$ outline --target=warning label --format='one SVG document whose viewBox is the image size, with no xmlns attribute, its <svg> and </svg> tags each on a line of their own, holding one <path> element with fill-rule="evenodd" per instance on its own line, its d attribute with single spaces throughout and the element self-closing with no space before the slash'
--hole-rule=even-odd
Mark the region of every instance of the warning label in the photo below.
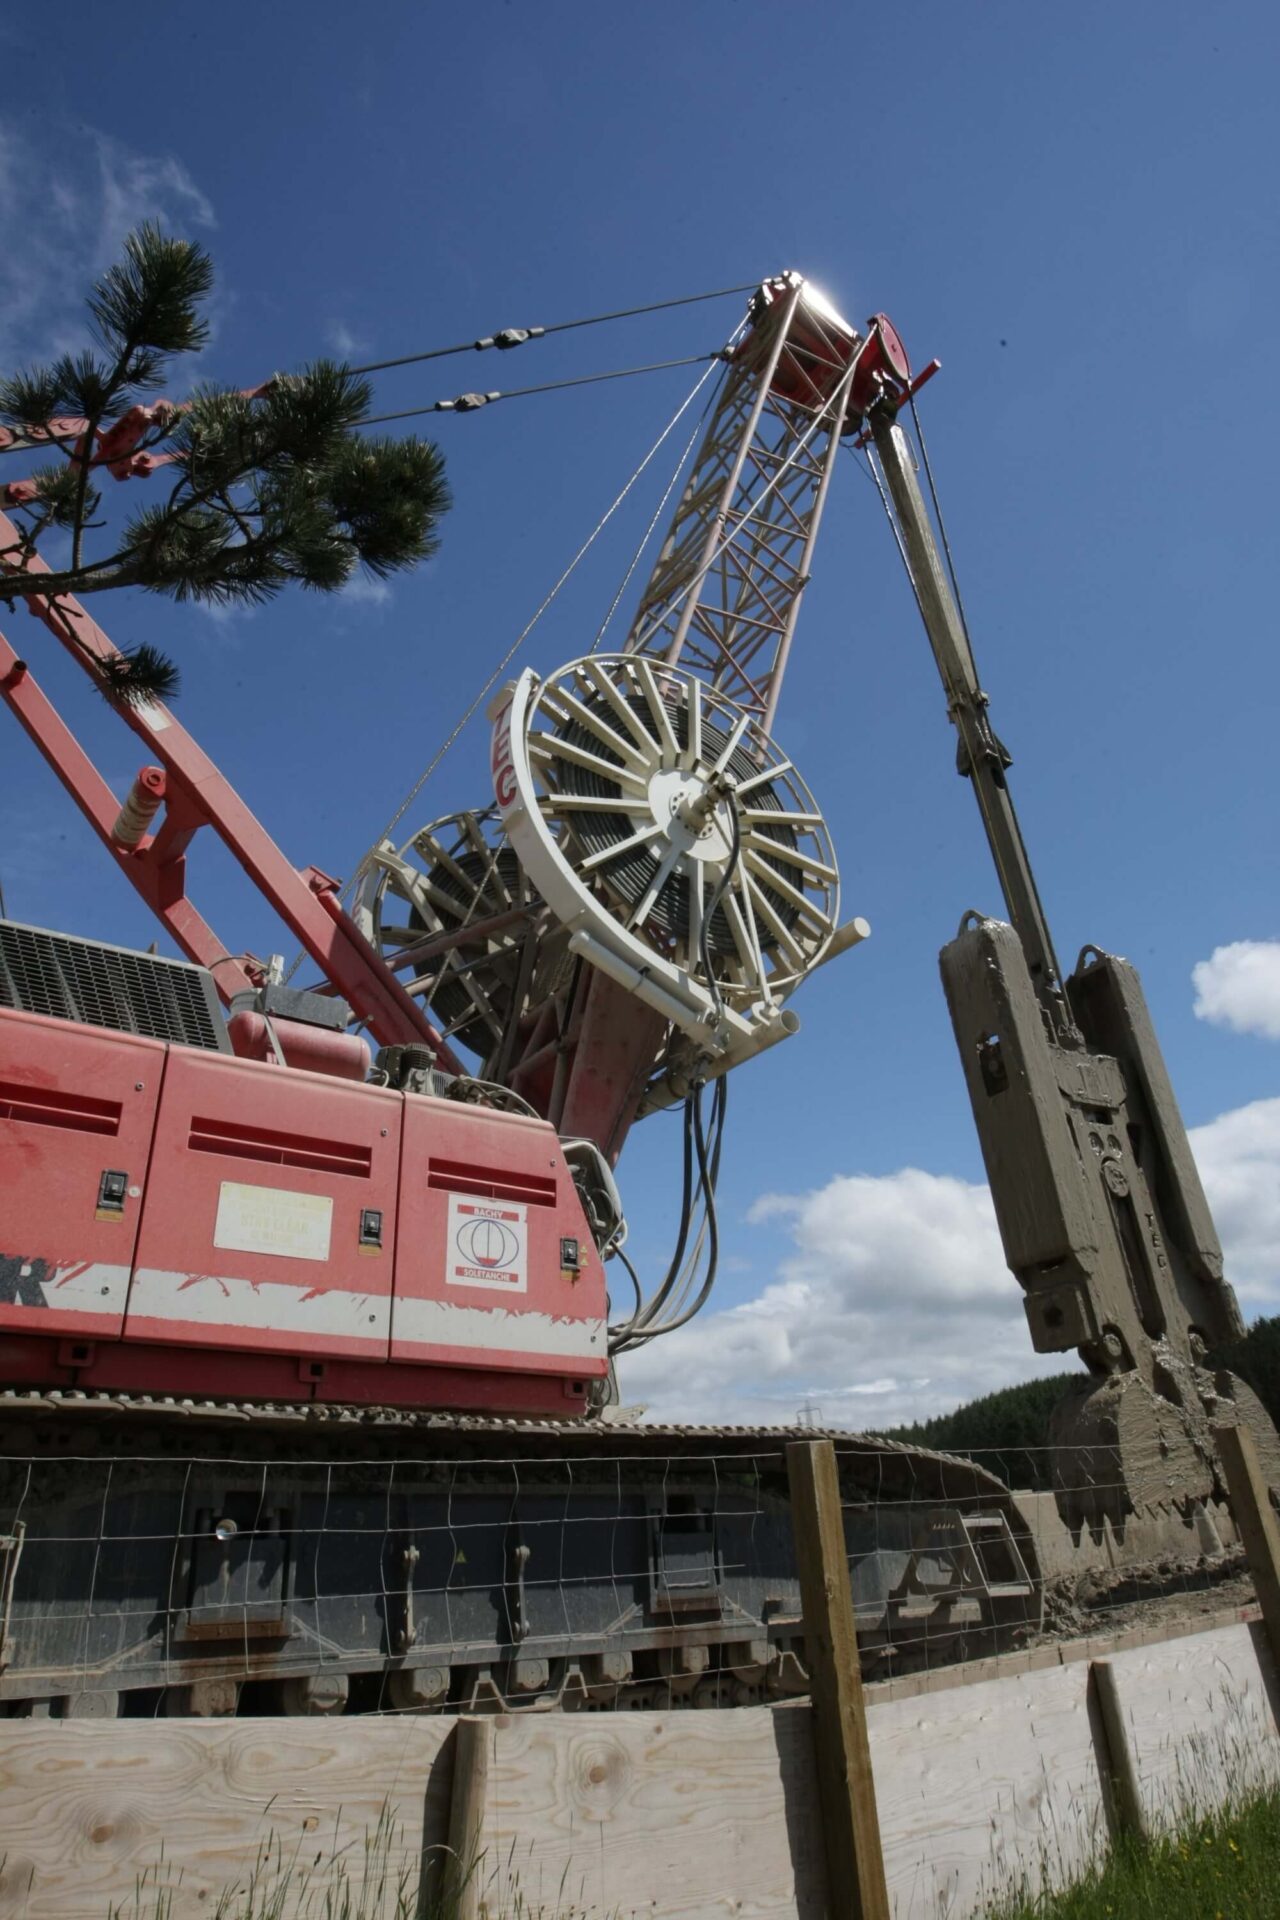
<svg viewBox="0 0 1280 1920">
<path fill-rule="evenodd" d="M 528 1223 L 526 1205 L 453 1194 L 449 1196 L 446 1282 L 453 1285 L 523 1292 L 527 1290 Z"/>
</svg>

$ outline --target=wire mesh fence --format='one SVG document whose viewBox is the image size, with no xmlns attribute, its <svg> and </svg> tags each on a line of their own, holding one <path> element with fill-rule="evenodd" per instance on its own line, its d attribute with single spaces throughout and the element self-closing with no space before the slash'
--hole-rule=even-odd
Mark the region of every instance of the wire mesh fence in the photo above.
<svg viewBox="0 0 1280 1920">
<path fill-rule="evenodd" d="M 414 1444 L 413 1453 L 307 1452 L 295 1442 L 226 1440 L 202 1453 L 108 1447 L 34 1451 L 0 1458 L 0 1713 L 80 1716 L 728 1707 L 799 1697 L 809 1686 L 788 1491 L 786 1445 L 814 1432 L 664 1436 L 604 1430 L 570 1445 L 535 1435 L 503 1451 Z M 964 1461 L 856 1436 L 834 1435 L 863 1679 L 874 1682 L 998 1654 L 1033 1654 L 1058 1640 L 1190 1619 L 1251 1603 L 1249 1576 L 1225 1504 L 1194 1497 L 1127 1512 L 1119 1462 L 1102 1449 L 1055 1450 L 1055 1472 L 1039 1471 L 1040 1490 L 1018 1490 L 1030 1453 L 979 1452 Z"/>
</svg>

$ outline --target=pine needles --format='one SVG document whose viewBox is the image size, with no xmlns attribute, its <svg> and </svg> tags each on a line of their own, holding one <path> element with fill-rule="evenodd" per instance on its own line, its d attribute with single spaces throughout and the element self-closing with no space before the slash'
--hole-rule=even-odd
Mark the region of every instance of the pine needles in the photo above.
<svg viewBox="0 0 1280 1920">
<path fill-rule="evenodd" d="M 62 456 L 7 491 L 7 504 L 19 528 L 17 541 L 0 550 L 0 601 L 45 600 L 132 586 L 179 601 L 221 606 L 263 603 L 293 582 L 318 592 L 337 592 L 360 567 L 379 578 L 412 567 L 436 550 L 438 522 L 451 503 L 441 453 L 430 441 L 361 435 L 372 402 L 370 385 L 342 365 L 322 359 L 246 393 L 203 384 L 181 405 L 143 400 L 164 382 L 174 356 L 198 352 L 210 338 L 204 307 L 213 288 L 213 265 L 202 248 L 146 225 L 127 239 L 122 258 L 92 288 L 87 303 L 101 351 L 67 355 L 0 380 L 0 422 Z M 107 697 L 128 703 L 173 696 L 177 669 L 152 647 L 141 647 L 95 669 Z M 101 477 L 147 476 L 160 468 L 167 474 L 167 498 L 144 505 L 104 540 L 101 557 L 87 558 L 87 535 L 103 533 Z M 51 572 L 28 571 L 43 537 L 53 531 L 70 537 L 70 564 Z"/>
</svg>

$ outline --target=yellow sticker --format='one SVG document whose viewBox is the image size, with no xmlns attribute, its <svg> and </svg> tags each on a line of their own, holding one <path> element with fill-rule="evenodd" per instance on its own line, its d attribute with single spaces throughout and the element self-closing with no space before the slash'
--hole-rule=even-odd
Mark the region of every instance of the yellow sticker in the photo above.
<svg viewBox="0 0 1280 1920">
<path fill-rule="evenodd" d="M 332 1197 L 287 1189 L 224 1181 L 220 1187 L 213 1243 L 216 1248 L 322 1263 L 329 1258 L 333 1207 Z"/>
</svg>

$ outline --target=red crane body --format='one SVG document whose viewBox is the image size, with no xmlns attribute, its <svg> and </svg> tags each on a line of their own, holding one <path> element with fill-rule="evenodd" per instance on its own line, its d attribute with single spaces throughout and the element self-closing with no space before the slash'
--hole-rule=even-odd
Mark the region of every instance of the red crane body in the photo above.
<svg viewBox="0 0 1280 1920">
<path fill-rule="evenodd" d="M 556 1132 L 544 1121 L 361 1084 L 369 1051 L 357 1036 L 279 1015 L 233 1012 L 223 1042 L 203 1050 L 0 1006 L 0 1154 L 10 1170 L 0 1232 L 0 1318 L 6 1379 L 14 1383 L 227 1397 L 330 1400 L 563 1416 L 582 1409 L 607 1369 L 604 1273 Z M 162 783 L 145 767 L 124 810 L 8 641 L 0 635 L 0 692 L 119 865 L 189 960 L 207 969 L 226 1003 L 261 986 L 255 963 L 229 953 L 186 895 L 186 851 L 201 826 L 215 830 L 338 993 L 382 1044 L 424 1046 L 441 1069 L 461 1073 L 457 1057 L 338 903 L 336 883 L 317 869 L 295 870 L 229 783 L 167 708 L 117 709 L 162 766 Z M 65 598 L 58 609 L 29 603 L 82 666 L 116 649 L 80 605 Z M 121 821 L 161 786 L 159 829 L 122 840 Z M 0 541 L 14 534 L 0 515 Z"/>
</svg>

